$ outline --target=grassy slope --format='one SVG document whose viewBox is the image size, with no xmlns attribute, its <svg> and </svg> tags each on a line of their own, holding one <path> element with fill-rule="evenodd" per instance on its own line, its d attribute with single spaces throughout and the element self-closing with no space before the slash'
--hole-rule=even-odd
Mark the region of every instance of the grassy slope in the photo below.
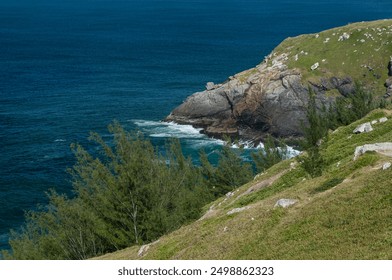
<svg viewBox="0 0 392 280">
<path fill-rule="evenodd" d="M 189 224 L 170 234 L 161 238 L 159 242 L 150 247 L 142 259 L 392 259 L 392 169 L 381 170 L 382 163 L 392 159 L 373 153 L 368 153 L 353 161 L 354 147 L 368 143 L 392 141 L 392 120 L 374 125 L 374 131 L 363 134 L 353 135 L 352 131 L 358 124 L 385 116 L 391 118 L 388 111 L 376 110 L 360 121 L 330 133 L 328 144 L 323 150 L 328 166 L 322 177 L 310 179 L 293 159 L 279 163 L 253 181 L 239 188 L 232 197 L 226 199 L 222 198 L 214 202 L 214 211 L 209 218 Z M 138 259 L 137 253 L 140 247 L 136 246 L 100 257 L 99 259 Z M 273 207 L 279 198 L 293 198 L 298 200 L 297 204 L 285 209 Z M 271 179 L 276 178 L 268 187 L 242 195 L 251 187 Z M 231 215 L 226 214 L 229 210 L 244 206 L 251 206 L 247 210 Z"/>
<path fill-rule="evenodd" d="M 295 68 L 300 69 L 304 79 L 317 82 L 320 77 L 329 77 L 334 76 L 341 77 L 350 76 L 355 80 L 363 82 L 368 85 L 380 95 L 385 94 L 384 84 L 387 77 L 387 69 L 388 63 L 392 54 L 392 20 L 381 20 L 370 22 L 362 22 L 340 27 L 314 34 L 303 35 L 285 40 L 272 52 L 277 55 L 283 53 L 287 53 L 289 58 L 287 63 L 290 68 Z M 343 41 L 339 41 L 339 37 L 343 35 L 344 32 L 350 35 L 349 39 Z M 313 71 L 310 70 L 311 66 L 317 62 L 320 64 L 319 68 Z M 372 68 L 372 71 L 363 66 L 368 66 Z M 299 55 L 296 61 L 296 55 Z"/>
</svg>

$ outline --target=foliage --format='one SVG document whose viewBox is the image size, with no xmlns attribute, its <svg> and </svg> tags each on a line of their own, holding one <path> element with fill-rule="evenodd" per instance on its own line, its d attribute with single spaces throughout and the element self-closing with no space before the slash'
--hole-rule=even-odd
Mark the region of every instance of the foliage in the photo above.
<svg viewBox="0 0 392 280">
<path fill-rule="evenodd" d="M 236 151 L 230 148 L 230 141 L 226 141 L 227 143 L 219 153 L 219 158 L 217 166 L 213 166 L 210 162 L 204 150 L 200 152 L 201 171 L 205 179 L 205 183 L 211 190 L 214 196 L 218 197 L 246 183 L 252 179 L 253 173 L 251 164 L 244 161 L 240 156 L 242 150 L 240 149 Z"/>
<path fill-rule="evenodd" d="M 101 254 L 121 249 L 131 245 L 147 243 L 177 228 L 188 221 L 199 217 L 200 209 L 212 198 L 203 183 L 204 181 L 198 168 L 193 165 L 190 160 L 184 157 L 178 140 L 173 140 L 168 146 L 165 157 L 159 155 L 150 142 L 146 140 L 139 134 L 126 132 L 119 124 L 115 123 L 108 128 L 113 135 L 113 145 L 109 145 L 95 132 L 89 138 L 99 144 L 101 155 L 95 157 L 79 145 L 73 145 L 73 150 L 78 161 L 70 171 L 72 175 L 75 197 L 71 199 L 53 192 L 48 194 L 50 199 L 49 205 L 27 215 L 25 225 L 21 231 L 12 233 L 10 244 L 13 251 L 13 257 L 17 259 L 85 259 Z"/>
<path fill-rule="evenodd" d="M 376 107 L 378 107 L 373 99 L 373 95 L 367 92 L 361 87 L 359 83 L 356 83 L 354 92 L 346 97 L 342 97 L 336 98 L 335 106 L 331 106 L 329 110 L 328 118 L 329 122 L 328 127 L 335 130 L 338 126 L 347 125 L 363 117 L 372 110 Z M 380 101 L 379 106 L 382 106 L 382 101 Z"/>
<path fill-rule="evenodd" d="M 328 121 L 325 117 L 324 114 L 317 109 L 316 101 L 314 92 L 309 88 L 309 99 L 307 111 L 307 118 L 308 124 L 307 126 L 303 125 L 304 139 L 302 143 L 302 147 L 307 151 L 307 155 L 300 157 L 299 160 L 302 166 L 308 174 L 312 177 L 316 177 L 321 175 L 323 170 L 324 160 L 320 151 L 320 146 L 324 141 L 324 145 L 327 141 L 328 131 Z"/>
<path fill-rule="evenodd" d="M 264 140 L 264 148 L 259 150 L 259 151 L 252 154 L 252 158 L 256 166 L 258 172 L 262 172 L 288 157 L 287 145 L 285 144 L 283 140 L 276 140 L 269 134 Z"/>
</svg>

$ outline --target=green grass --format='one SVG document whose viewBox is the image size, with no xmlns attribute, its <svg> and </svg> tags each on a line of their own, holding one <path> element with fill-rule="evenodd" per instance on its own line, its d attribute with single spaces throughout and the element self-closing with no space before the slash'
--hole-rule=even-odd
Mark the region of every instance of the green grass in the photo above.
<svg viewBox="0 0 392 280">
<path fill-rule="evenodd" d="M 304 81 L 310 80 L 317 83 L 321 77 L 344 77 L 349 76 L 356 80 L 370 86 L 379 96 L 385 93 L 384 83 L 387 78 L 387 67 L 392 50 L 392 20 L 380 20 L 380 21 L 356 23 L 314 34 L 303 35 L 285 40 L 272 52 L 278 55 L 286 52 L 289 57 L 288 63 L 289 68 L 295 68 L 300 70 L 303 76 Z M 339 38 L 344 32 L 350 35 L 349 39 L 339 42 Z M 317 69 L 311 72 L 310 67 L 317 62 L 321 65 Z M 371 71 L 364 65 L 372 68 Z"/>
</svg>

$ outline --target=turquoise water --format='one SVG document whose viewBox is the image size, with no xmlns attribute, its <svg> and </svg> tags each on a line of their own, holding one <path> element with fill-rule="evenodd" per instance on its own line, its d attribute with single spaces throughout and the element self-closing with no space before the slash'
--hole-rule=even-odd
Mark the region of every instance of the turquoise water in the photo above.
<svg viewBox="0 0 392 280">
<path fill-rule="evenodd" d="M 129 129 L 142 129 L 156 145 L 162 145 L 168 137 L 180 137 L 186 154 L 194 155 L 201 147 L 211 151 L 222 142 L 207 138 L 191 127 L 159 123 L 165 116 L 191 93 L 202 90 L 208 81 L 221 82 L 229 76 L 258 64 L 284 38 L 305 33 L 311 33 L 357 21 L 387 18 L 392 15 L 392 6 L 389 1 L 340 1 L 236 0 L 193 0 L 189 1 L 131 0 L 80 0 L 76 1 L 42 0 L 0 0 L 0 228 L 0 249 L 7 248 L 8 233 L 11 228 L 17 228 L 23 221 L 23 213 L 46 201 L 45 193 L 50 187 L 62 192 L 71 193 L 71 182 L 64 169 L 73 165 L 74 158 L 69 148 L 70 143 L 78 142 L 87 147 L 91 147 L 87 140 L 90 131 L 100 132 L 109 140 L 106 126 L 115 119 Z"/>
</svg>

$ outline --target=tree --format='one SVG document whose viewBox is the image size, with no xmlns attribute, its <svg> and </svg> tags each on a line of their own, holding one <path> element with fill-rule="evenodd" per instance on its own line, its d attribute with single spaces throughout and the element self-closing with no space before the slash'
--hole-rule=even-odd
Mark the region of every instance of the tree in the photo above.
<svg viewBox="0 0 392 280">
<path fill-rule="evenodd" d="M 108 127 L 114 141 L 108 144 L 97 133 L 92 133 L 90 139 L 99 146 L 99 153 L 92 154 L 76 143 L 71 147 L 78 161 L 70 171 L 73 179 L 74 197 L 70 198 L 53 192 L 49 193 L 49 204 L 27 214 L 25 225 L 20 231 L 12 233 L 10 244 L 13 251 L 13 257 L 19 259 L 85 259 L 101 254 L 117 250 L 136 244 L 148 243 L 177 228 L 188 221 L 199 217 L 201 208 L 211 199 L 209 195 L 199 168 L 193 165 L 190 159 L 184 158 L 179 140 L 172 140 L 167 146 L 166 154 L 162 155 L 139 132 L 131 133 L 124 130 L 117 122 Z"/>
<path fill-rule="evenodd" d="M 309 87 L 309 100 L 307 110 L 307 125 L 303 125 L 304 140 L 302 142 L 302 147 L 308 154 L 303 156 L 299 159 L 302 166 L 311 177 L 316 177 L 322 175 L 322 173 L 324 162 L 322 155 L 320 151 L 320 147 L 322 143 L 326 144 L 328 135 L 328 131 L 329 121 L 325 116 L 325 112 L 320 112 L 317 108 L 315 94 Z"/>
<path fill-rule="evenodd" d="M 267 169 L 279 162 L 287 158 L 288 156 L 287 145 L 281 140 L 275 140 L 271 135 L 267 135 L 264 140 L 264 148 L 259 150 L 259 151 L 251 154 L 253 160 L 256 166 L 258 172 L 262 172 Z"/>
<path fill-rule="evenodd" d="M 205 179 L 205 184 L 208 185 L 215 198 L 218 197 L 246 183 L 252 179 L 253 175 L 252 167 L 250 163 L 244 161 L 241 157 L 242 149 L 237 149 L 235 150 L 230 147 L 231 140 L 226 139 L 226 143 L 218 153 L 218 163 L 215 168 L 209 161 L 207 156 L 204 151 L 200 152 L 201 171 Z"/>
</svg>

